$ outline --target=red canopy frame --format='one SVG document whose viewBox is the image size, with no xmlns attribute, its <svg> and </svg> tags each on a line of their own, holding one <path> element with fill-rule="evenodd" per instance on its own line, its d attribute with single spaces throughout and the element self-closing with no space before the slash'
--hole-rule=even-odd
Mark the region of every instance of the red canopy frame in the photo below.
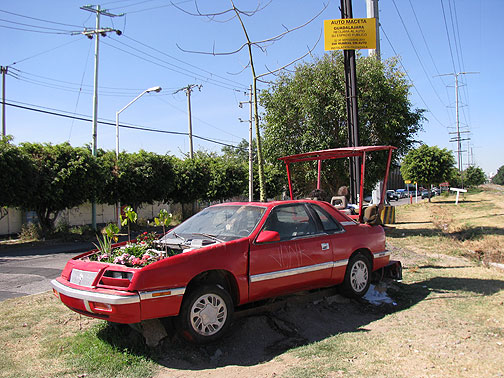
<svg viewBox="0 0 504 378">
<path fill-rule="evenodd" d="M 384 201 L 388 177 L 390 168 L 392 153 L 398 147 L 390 146 L 358 146 L 315 151 L 278 158 L 286 163 L 286 167 L 290 196 L 294 200 L 289 165 L 293 163 L 307 161 L 318 161 L 317 170 L 318 170 L 317 189 L 320 189 L 321 175 L 321 160 L 344 158 L 357 156 L 361 158 L 361 174 L 359 196 L 359 222 L 362 222 L 363 213 L 362 210 L 364 186 L 365 161 L 366 153 L 377 151 L 388 151 L 388 158 L 380 202 L 380 206 Z"/>
</svg>

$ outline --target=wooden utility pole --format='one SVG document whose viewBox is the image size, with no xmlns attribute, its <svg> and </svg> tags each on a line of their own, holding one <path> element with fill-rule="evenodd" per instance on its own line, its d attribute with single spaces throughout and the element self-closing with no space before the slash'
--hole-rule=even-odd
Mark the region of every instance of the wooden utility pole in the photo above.
<svg viewBox="0 0 504 378">
<path fill-rule="evenodd" d="M 181 88 L 174 92 L 174 94 L 183 91 L 185 92 L 188 100 L 188 125 L 189 147 L 189 156 L 192 160 L 193 158 L 193 148 L 192 127 L 192 123 L 191 100 L 191 93 L 194 87 L 199 88 L 197 89 L 201 91 L 202 85 L 190 84 L 188 86 Z"/>
</svg>

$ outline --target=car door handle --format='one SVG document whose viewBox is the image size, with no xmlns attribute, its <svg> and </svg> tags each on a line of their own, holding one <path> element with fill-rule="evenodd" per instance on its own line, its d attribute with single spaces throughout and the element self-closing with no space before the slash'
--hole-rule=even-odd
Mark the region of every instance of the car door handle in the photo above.
<svg viewBox="0 0 504 378">
<path fill-rule="evenodd" d="M 321 246 L 322 250 L 328 250 L 329 248 L 329 243 L 321 243 Z"/>
</svg>

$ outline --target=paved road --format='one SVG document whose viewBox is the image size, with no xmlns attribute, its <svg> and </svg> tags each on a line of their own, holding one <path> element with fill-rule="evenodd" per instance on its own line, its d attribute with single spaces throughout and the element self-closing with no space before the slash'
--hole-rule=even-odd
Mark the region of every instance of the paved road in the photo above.
<svg viewBox="0 0 504 378">
<path fill-rule="evenodd" d="M 93 247 L 91 243 L 65 243 L 43 247 L 6 247 L 2 246 L 0 249 L 0 301 L 11 298 L 40 293 L 51 290 L 50 280 L 54 279 L 60 275 L 63 268 L 68 260 L 80 252 L 88 250 Z"/>
</svg>

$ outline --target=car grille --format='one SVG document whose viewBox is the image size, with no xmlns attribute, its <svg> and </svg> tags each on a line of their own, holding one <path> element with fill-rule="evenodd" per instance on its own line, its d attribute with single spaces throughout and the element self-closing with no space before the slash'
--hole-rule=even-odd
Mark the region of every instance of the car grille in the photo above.
<svg viewBox="0 0 504 378">
<path fill-rule="evenodd" d="M 91 287 L 98 273 L 99 272 L 86 271 L 77 269 L 73 269 L 71 273 L 70 280 L 71 283 L 82 286 Z"/>
</svg>

